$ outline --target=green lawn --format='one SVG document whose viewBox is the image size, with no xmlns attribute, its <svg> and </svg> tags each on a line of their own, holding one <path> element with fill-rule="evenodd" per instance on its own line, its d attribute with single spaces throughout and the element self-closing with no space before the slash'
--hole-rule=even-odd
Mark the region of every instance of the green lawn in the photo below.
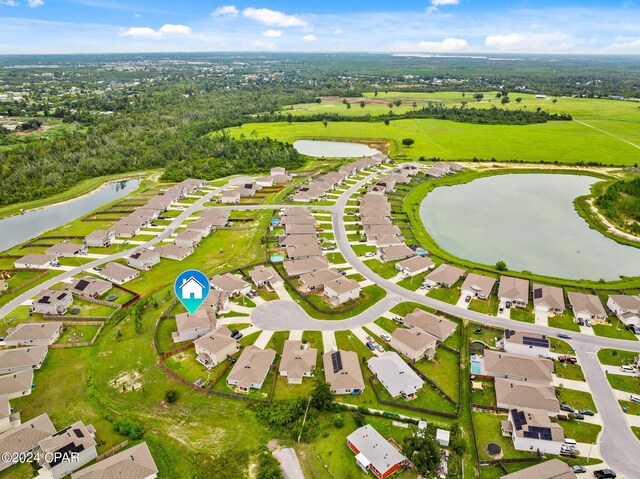
<svg viewBox="0 0 640 479">
<path fill-rule="evenodd" d="M 549 316 L 548 321 L 548 325 L 551 327 L 563 329 L 576 332 L 580 332 L 580 327 L 573 319 L 573 315 L 568 315 L 567 314 L 563 315 Z"/>
<path fill-rule="evenodd" d="M 610 317 L 610 325 L 594 325 L 593 328 L 594 332 L 596 335 L 610 338 L 628 340 L 634 341 L 638 341 L 638 337 L 630 331 L 626 329 L 622 323 L 615 317 Z"/>
<path fill-rule="evenodd" d="M 470 342 L 477 341 L 483 342 L 491 347 L 495 347 L 496 343 L 496 338 L 500 339 L 503 335 L 495 331 L 489 329 L 485 329 L 483 325 L 475 323 L 469 323 L 469 329 L 470 333 L 469 338 Z M 480 331 L 477 334 L 476 331 Z"/>
<path fill-rule="evenodd" d="M 582 421 L 574 420 L 572 421 L 558 421 L 558 423 L 563 429 L 566 437 L 574 439 L 578 442 L 587 443 L 595 443 L 602 426 L 589 423 Z"/>
<path fill-rule="evenodd" d="M 640 355 L 636 352 L 612 349 L 602 349 L 598 351 L 598 358 L 601 363 L 605 365 L 618 366 L 625 364 L 636 364 L 636 358 Z"/>
<path fill-rule="evenodd" d="M 494 381 L 482 381 L 483 389 L 479 389 L 471 392 L 471 402 L 475 404 L 485 405 L 490 406 L 496 406 L 495 385 Z"/>
<path fill-rule="evenodd" d="M 585 381 L 584 375 L 580 365 L 576 364 L 569 364 L 565 363 L 555 362 L 555 373 L 559 378 L 580 381 Z"/>
<path fill-rule="evenodd" d="M 626 376 L 614 374 L 607 374 L 607 378 L 612 388 L 623 391 L 633 394 L 640 395 L 640 380 L 636 377 L 630 376 Z"/>
<path fill-rule="evenodd" d="M 530 323 L 535 323 L 535 316 L 533 312 L 526 309 L 520 308 L 511 308 L 510 313 L 510 318 L 513 320 Z"/>
<path fill-rule="evenodd" d="M 384 263 L 379 260 L 374 258 L 375 259 L 369 259 L 364 261 L 364 264 L 373 271 L 373 272 L 386 279 L 396 276 L 399 272 L 395 267 L 395 262 L 388 262 Z"/>
<path fill-rule="evenodd" d="M 380 326 L 383 329 L 389 333 L 393 333 L 392 332 L 399 327 L 400 327 L 398 323 L 385 317 L 381 317 L 374 321 L 376 325 Z"/>
<path fill-rule="evenodd" d="M 620 404 L 621 408 L 626 408 L 626 414 L 637 415 L 635 416 L 640 416 L 640 404 L 634 402 L 622 400 L 618 400 L 619 404 Z"/>
<path fill-rule="evenodd" d="M 460 382 L 460 367 L 459 356 L 446 350 L 439 348 L 433 360 L 422 359 L 414 364 L 422 372 L 433 381 L 456 402 L 458 401 Z"/>
<path fill-rule="evenodd" d="M 478 158 L 503 160 L 520 159 L 534 162 L 543 160 L 551 162 L 561 159 L 564 163 L 591 162 L 610 164 L 631 164 L 640 158 L 640 154 L 636 148 L 619 140 L 575 122 L 559 121 L 524 126 L 506 125 L 482 125 L 430 119 L 393 120 L 388 127 L 383 122 L 329 122 L 326 127 L 321 122 L 285 123 L 248 123 L 238 127 L 228 129 L 231 135 L 237 137 L 243 134 L 248 137 L 254 130 L 261 137 L 269 137 L 290 143 L 299 139 L 367 139 L 386 140 L 390 142 L 392 155 L 402 154 L 414 160 L 422 156 L 453 160 Z M 401 140 L 408 137 L 415 139 L 415 143 L 410 147 L 402 147 Z M 502 139 L 496 143 L 495 138 Z"/>
<path fill-rule="evenodd" d="M 84 342 L 90 342 L 98 331 L 100 326 L 67 325 L 63 327 L 63 330 L 57 342 L 59 344 L 70 344 Z"/>
<path fill-rule="evenodd" d="M 589 409 L 597 413 L 596 407 L 592 397 L 588 392 L 581 391 L 564 388 L 556 388 L 556 395 L 561 403 L 567 403 L 575 409 Z"/>
<path fill-rule="evenodd" d="M 329 262 L 335 264 L 341 264 L 346 263 L 346 261 L 344 257 L 341 253 L 337 252 L 330 252 L 326 254 L 326 256 Z"/>
<path fill-rule="evenodd" d="M 472 419 L 473 419 L 480 459 L 491 459 L 485 448 L 489 442 L 494 442 L 501 446 L 503 451 L 503 457 L 508 458 L 532 457 L 533 453 L 526 451 L 515 451 L 511 438 L 502 436 L 501 429 L 501 420 L 508 418 L 504 415 L 500 415 L 476 411 L 472 411 Z"/>
<path fill-rule="evenodd" d="M 560 339 L 554 338 L 550 338 L 550 350 L 556 353 L 565 355 L 570 354 L 575 354 L 575 352 L 571 346 L 566 342 Z"/>
<path fill-rule="evenodd" d="M 429 297 L 452 304 L 456 304 L 459 298 L 461 293 L 459 288 L 453 288 L 451 289 L 443 287 L 439 287 L 430 290 L 427 294 Z"/>
<path fill-rule="evenodd" d="M 638 439 L 639 441 L 640 439 L 640 427 L 637 427 L 633 426 L 631 427 L 632 431 Z"/>
<path fill-rule="evenodd" d="M 360 256 L 364 256 L 366 253 L 371 252 L 375 253 L 376 251 L 376 247 L 372 245 L 361 244 L 357 244 L 351 246 L 356 255 Z"/>
<path fill-rule="evenodd" d="M 485 314 L 495 315 L 498 311 L 499 301 L 497 297 L 492 295 L 488 300 L 477 299 L 473 299 L 470 301 L 469 308 L 471 310 Z"/>
</svg>

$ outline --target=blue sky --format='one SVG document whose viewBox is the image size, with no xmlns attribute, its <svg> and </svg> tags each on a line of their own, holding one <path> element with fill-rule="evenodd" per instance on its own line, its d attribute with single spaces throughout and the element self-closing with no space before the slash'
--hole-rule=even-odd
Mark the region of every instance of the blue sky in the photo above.
<svg viewBox="0 0 640 479">
<path fill-rule="evenodd" d="M 640 0 L 422 0 L 340 0 L 284 0 L 233 2 L 146 0 L 0 0 L 0 54 L 195 51 L 330 51 L 454 53 L 569 53 L 640 54 Z"/>
</svg>

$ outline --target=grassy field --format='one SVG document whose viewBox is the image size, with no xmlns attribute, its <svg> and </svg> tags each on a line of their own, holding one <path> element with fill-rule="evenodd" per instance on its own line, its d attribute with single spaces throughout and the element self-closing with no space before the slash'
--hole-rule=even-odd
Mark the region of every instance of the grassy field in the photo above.
<svg viewBox="0 0 640 479">
<path fill-rule="evenodd" d="M 613 374 L 607 374 L 607 378 L 612 388 L 622 391 L 628 392 L 632 394 L 640 395 L 640 380 L 636 377 Z"/>
<path fill-rule="evenodd" d="M 598 352 L 598 358 L 601 363 L 605 365 L 618 366 L 625 364 L 635 364 L 635 360 L 638 356 L 638 353 L 630 351 L 626 351 L 613 349 L 600 349 Z"/>
<path fill-rule="evenodd" d="M 568 404 L 577 410 L 582 409 L 589 409 L 597 413 L 597 410 L 591 394 L 583 391 L 579 391 L 565 388 L 556 388 L 556 394 L 560 402 Z"/>
<path fill-rule="evenodd" d="M 599 425 L 588 423 L 581 421 L 574 420 L 572 421 L 558 421 L 559 425 L 563 428 L 566 437 L 574 439 L 578 442 L 587 443 L 595 443 L 602 427 Z"/>
<path fill-rule="evenodd" d="M 576 122 L 559 121 L 524 126 L 512 125 L 481 125 L 429 119 L 393 120 L 388 127 L 383 122 L 329 122 L 326 127 L 320 122 L 286 123 L 250 123 L 228 130 L 235 138 L 243 134 L 249 138 L 254 132 L 260 137 L 269 137 L 291 143 L 300 139 L 361 140 L 385 140 L 391 144 L 391 155 L 402 155 L 412 159 L 436 157 L 449 160 L 493 159 L 503 161 L 516 159 L 534 162 L 544 161 L 571 164 L 581 162 L 593 162 L 618 165 L 631 164 L 640 160 L 640 150 L 620 140 Z M 402 146 L 401 140 L 408 137 L 416 141 L 411 147 Z"/>
</svg>

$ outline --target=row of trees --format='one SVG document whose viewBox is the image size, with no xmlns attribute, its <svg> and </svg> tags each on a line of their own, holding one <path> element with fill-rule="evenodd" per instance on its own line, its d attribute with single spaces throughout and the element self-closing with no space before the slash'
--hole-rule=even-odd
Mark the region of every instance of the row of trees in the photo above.
<svg viewBox="0 0 640 479">
<path fill-rule="evenodd" d="M 609 186 L 602 195 L 596 198 L 595 204 L 606 217 L 615 224 L 622 229 L 636 235 L 640 235 L 640 177 L 636 177 L 630 180 L 620 180 L 616 181 Z"/>
</svg>

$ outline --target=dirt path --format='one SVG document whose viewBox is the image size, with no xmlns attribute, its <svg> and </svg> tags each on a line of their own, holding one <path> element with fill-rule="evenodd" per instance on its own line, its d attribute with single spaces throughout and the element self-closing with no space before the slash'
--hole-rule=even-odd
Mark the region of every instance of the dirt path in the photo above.
<svg viewBox="0 0 640 479">
<path fill-rule="evenodd" d="M 607 135 L 617 139 L 626 143 L 640 150 L 640 146 L 632 142 L 611 133 L 596 127 L 584 122 L 577 120 L 574 119 L 574 121 L 582 125 L 593 129 Z"/>
<path fill-rule="evenodd" d="M 619 229 L 614 225 L 603 215 L 598 210 L 593 203 L 594 199 L 590 199 L 586 201 L 589 205 L 593 214 L 597 217 L 600 222 L 604 224 L 610 234 L 633 241 L 640 242 L 640 237 L 631 234 Z"/>
</svg>

